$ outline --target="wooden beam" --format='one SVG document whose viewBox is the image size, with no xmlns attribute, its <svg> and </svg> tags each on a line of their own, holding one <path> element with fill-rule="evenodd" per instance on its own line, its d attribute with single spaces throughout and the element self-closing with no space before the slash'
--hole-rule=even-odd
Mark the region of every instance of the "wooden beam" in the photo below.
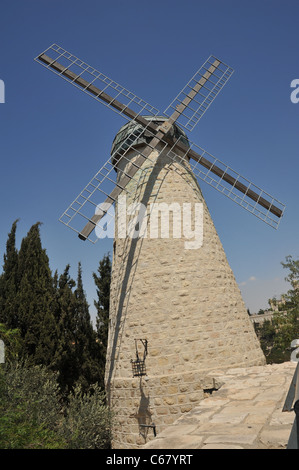
<svg viewBox="0 0 299 470">
<path fill-rule="evenodd" d="M 156 136 L 152 138 L 150 142 L 143 151 L 138 157 L 135 162 L 132 162 L 132 165 L 126 173 L 124 173 L 119 182 L 109 195 L 104 202 L 106 204 L 112 205 L 136 173 L 153 150 L 159 143 L 163 137 L 163 133 L 159 131 Z M 94 214 L 89 221 L 78 235 L 81 240 L 86 240 L 91 233 L 95 228 L 96 224 L 100 221 L 107 211 L 100 214 Z"/>
<path fill-rule="evenodd" d="M 191 149 L 187 147 L 182 143 L 178 142 L 174 147 L 186 154 L 216 175 L 256 202 L 279 218 L 282 217 L 282 210 L 277 207 L 254 191 L 220 168 L 215 165 L 214 164 Z"/>
<path fill-rule="evenodd" d="M 153 132 L 157 132 L 158 126 L 152 122 L 147 120 L 142 116 L 138 114 L 134 111 L 109 95 L 94 85 L 90 83 L 70 70 L 59 63 L 60 62 L 55 61 L 45 54 L 42 54 L 37 58 L 42 62 L 46 64 L 47 66 L 52 68 L 60 74 L 89 92 L 93 95 L 99 98 L 104 102 L 115 108 L 119 112 L 123 114 L 131 119 L 133 119 L 144 127 L 146 127 Z"/>
<path fill-rule="evenodd" d="M 154 136 L 151 141 L 137 160 L 131 167 L 126 175 L 125 173 L 119 183 L 104 201 L 112 205 L 118 196 L 136 173 L 145 160 L 162 139 L 173 147 L 173 142 L 172 137 L 167 134 L 172 125 L 179 117 L 195 96 L 208 80 L 212 74 L 221 63 L 216 59 L 214 62 L 173 113 L 160 127 L 138 114 L 91 83 L 88 82 L 84 79 L 45 54 L 41 54 L 38 59 L 59 73 L 100 99 L 104 102 L 113 107 L 119 112 L 150 130 Z M 270 202 L 226 172 L 179 141 L 175 145 L 174 150 L 179 150 L 196 161 L 223 180 L 272 213 L 279 218 L 282 216 L 282 210 L 277 207 Z M 99 221 L 105 215 L 103 214 L 95 214 L 86 225 L 79 235 L 80 239 L 86 240 Z"/>
<path fill-rule="evenodd" d="M 173 113 L 170 118 L 170 122 L 175 122 L 194 98 L 196 95 L 209 79 L 211 76 L 215 71 L 220 64 L 221 63 L 220 61 L 216 59 L 213 63 L 198 82 L 195 85 L 190 91 L 183 101 L 178 105 L 176 110 Z"/>
</svg>

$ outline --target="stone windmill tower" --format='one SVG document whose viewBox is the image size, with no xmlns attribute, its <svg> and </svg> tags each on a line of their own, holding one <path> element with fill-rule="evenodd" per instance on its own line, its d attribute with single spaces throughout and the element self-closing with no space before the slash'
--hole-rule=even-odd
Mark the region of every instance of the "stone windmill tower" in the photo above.
<svg viewBox="0 0 299 470">
<path fill-rule="evenodd" d="M 264 364 L 265 360 L 247 313 L 241 294 L 216 231 L 196 177 L 205 181 L 276 229 L 285 209 L 282 204 L 203 150 L 191 143 L 182 127 L 191 131 L 232 74 L 232 69 L 213 56 L 207 60 L 162 116 L 153 107 L 55 44 L 38 56 L 37 61 L 130 120 L 117 134 L 113 143 L 111 157 L 61 217 L 61 221 L 78 232 L 81 239 L 95 241 L 107 233 L 107 228 L 115 213 L 115 228 L 106 373 L 106 385 L 110 404 L 116 416 L 113 437 L 114 448 L 131 448 L 140 446 L 200 401 L 206 391 L 217 387 L 213 375 L 213 370 Z M 105 202 L 99 205 L 100 193 L 106 196 Z M 82 216 L 87 222 L 82 230 Z M 125 103 L 117 101 L 120 96 Z"/>
</svg>

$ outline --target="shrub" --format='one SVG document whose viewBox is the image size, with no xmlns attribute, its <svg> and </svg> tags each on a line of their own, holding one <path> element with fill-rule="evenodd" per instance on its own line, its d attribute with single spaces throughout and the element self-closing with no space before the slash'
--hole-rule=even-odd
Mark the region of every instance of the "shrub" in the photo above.
<svg viewBox="0 0 299 470">
<path fill-rule="evenodd" d="M 62 435 L 57 432 L 59 424 L 60 412 L 61 408 L 59 400 L 59 393 L 56 374 L 50 373 L 44 368 L 40 366 L 34 366 L 28 367 L 18 364 L 12 364 L 1 369 L 0 396 L 1 401 L 0 406 L 0 448 L 5 449 L 38 448 L 64 448 L 66 445 Z"/>
<path fill-rule="evenodd" d="M 98 385 L 94 385 L 85 393 L 80 385 L 76 386 L 74 390 L 67 398 L 66 402 L 62 402 L 56 373 L 50 372 L 43 366 L 29 366 L 25 364 L 10 364 L 0 368 L 0 449 L 40 448 L 49 449 L 104 449 L 110 447 L 110 414 L 105 401 L 105 394 Z"/>
<path fill-rule="evenodd" d="M 87 393 L 83 393 L 81 386 L 75 387 L 74 392 L 69 395 L 69 400 L 66 417 L 63 423 L 63 435 L 67 442 L 68 449 L 105 449 L 110 448 L 110 435 L 111 415 L 105 403 L 105 394 L 98 385 L 93 385 Z"/>
</svg>

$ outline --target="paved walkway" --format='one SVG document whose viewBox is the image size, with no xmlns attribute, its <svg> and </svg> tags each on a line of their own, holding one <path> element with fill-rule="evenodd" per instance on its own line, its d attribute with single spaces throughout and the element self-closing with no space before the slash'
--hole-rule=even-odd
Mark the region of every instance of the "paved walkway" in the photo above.
<svg viewBox="0 0 299 470">
<path fill-rule="evenodd" d="M 181 417 L 172 425 L 159 434 L 156 438 L 143 447 L 150 449 L 285 449 L 287 444 L 295 416 L 294 412 L 281 412 L 297 363 L 287 362 L 282 364 L 229 369 L 225 374 L 221 371 L 212 374 L 218 381 L 223 383 L 222 387 L 204 400 L 195 408 Z"/>
</svg>

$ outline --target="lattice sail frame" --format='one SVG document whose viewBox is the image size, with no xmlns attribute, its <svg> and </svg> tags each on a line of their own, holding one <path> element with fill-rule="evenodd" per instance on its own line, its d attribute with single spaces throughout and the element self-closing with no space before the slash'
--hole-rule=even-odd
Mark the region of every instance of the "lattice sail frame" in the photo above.
<svg viewBox="0 0 299 470">
<path fill-rule="evenodd" d="M 121 85 L 72 54 L 54 43 L 42 53 L 34 59 L 35 61 L 73 85 L 74 86 L 115 112 L 130 120 L 135 117 L 125 115 L 125 109 L 131 109 L 138 115 L 148 115 L 155 116 L 159 114 L 159 110 L 155 108 L 141 98 L 131 92 Z M 119 110 L 111 105 L 111 101 L 116 102 L 120 97 L 122 101 Z M 53 68 L 54 63 L 57 62 L 64 67 L 62 70 Z M 106 102 L 102 100 L 107 95 L 113 99 Z M 49 63 L 42 60 L 43 57 L 52 59 Z M 99 88 L 102 93 L 96 93 L 95 88 Z M 71 72 L 66 75 L 62 72 L 66 71 Z"/>
<path fill-rule="evenodd" d="M 130 192 L 127 185 L 121 186 L 121 177 L 128 174 L 117 166 L 117 159 L 113 159 L 113 154 L 105 163 L 76 198 L 64 212 L 61 216 L 59 220 L 80 235 L 82 232 L 82 222 L 88 223 L 91 219 L 91 213 L 102 215 L 95 228 L 87 238 L 90 242 L 95 243 L 100 239 L 105 237 L 114 238 L 114 226 L 113 226 L 115 214 L 113 205 L 117 198 L 113 198 L 113 202 L 106 205 L 104 201 L 107 197 L 111 198 L 111 194 L 114 188 L 119 186 L 127 195 L 136 190 L 134 186 Z M 126 139 L 127 148 L 122 154 L 121 158 L 129 163 L 132 161 L 128 156 L 129 152 L 133 149 L 136 142 L 141 135 L 135 130 L 130 133 Z M 149 171 L 140 165 L 133 164 L 142 172 L 129 178 L 137 185 L 143 177 L 142 173 Z M 144 154 L 142 150 L 138 148 L 138 154 L 143 155 L 143 159 L 155 164 L 156 159 Z M 167 142 L 160 141 L 163 146 L 158 154 L 167 148 Z M 154 134 L 147 129 L 148 134 L 154 137 Z M 151 151 L 156 150 L 155 147 L 151 147 Z"/>
<path fill-rule="evenodd" d="M 222 175 L 218 176 L 209 169 L 203 167 L 199 162 L 191 158 L 189 162 L 192 173 L 198 178 L 204 181 L 215 189 L 223 194 L 234 202 L 248 211 L 273 228 L 277 229 L 285 209 L 285 205 L 277 199 L 259 187 L 205 150 L 189 140 L 190 149 L 183 155 L 178 158 L 185 159 L 188 157 L 191 150 L 195 148 L 196 153 L 200 155 L 202 159 L 206 158 L 210 162 L 212 162 L 212 167 L 216 167 L 221 169 Z M 275 217 L 270 210 L 260 205 L 261 200 L 266 200 L 271 208 L 277 208 L 282 214 L 280 218 Z M 173 159 L 177 159 L 178 155 L 175 151 L 175 144 L 168 154 Z M 235 180 L 235 184 L 228 184 L 225 180 L 225 175 L 228 175 Z M 247 188 L 243 194 L 235 187 L 239 184 Z M 256 202 L 247 195 L 250 191 L 256 194 Z"/>
<path fill-rule="evenodd" d="M 154 123 L 155 117 L 161 116 L 159 110 L 102 73 L 98 71 L 55 43 L 34 59 L 39 63 L 58 75 L 79 89 L 127 119 L 142 125 L 147 132 L 154 138 L 159 129 Z M 209 153 L 189 140 L 190 146 L 183 157 L 177 153 L 176 148 L 181 143 L 179 138 L 168 153 L 169 158 L 176 161 L 191 157 L 190 166 L 195 176 L 199 178 L 272 227 L 277 229 L 285 208 L 282 203 L 236 172 Z M 163 113 L 165 117 L 190 131 L 194 128 L 233 73 L 233 69 L 211 55 Z M 118 168 L 118 182 L 116 176 L 116 169 L 110 157 L 83 190 L 62 215 L 59 220 L 79 234 L 81 233 L 77 220 L 81 218 L 88 222 L 92 220 L 89 210 L 91 205 L 100 222 L 95 224 L 94 234 L 85 238 L 94 243 L 99 239 L 107 235 L 111 223 L 114 217 L 114 210 L 112 206 L 116 198 L 112 197 L 113 188 L 117 187 L 124 191 L 129 191 L 125 183 L 122 188 L 119 182 L 120 169 Z M 133 147 L 139 136 L 133 131 L 127 140 L 130 144 L 122 157 L 128 159 L 127 154 Z M 147 145 L 146 153 L 140 152 L 142 163 L 147 159 L 151 159 L 150 154 L 156 147 L 151 148 Z M 103 201 L 103 195 L 108 196 L 109 204 L 103 209 L 100 205 Z M 163 150 L 169 145 L 169 141 L 159 138 L 159 143 L 163 143 Z M 127 180 L 134 180 L 138 185 L 138 176 L 127 176 Z M 278 214 L 276 219 L 270 211 L 274 207 Z M 153 120 L 149 119 L 145 123 L 144 115 L 151 116 Z M 136 169 L 142 169 L 142 165 L 135 165 Z M 174 111 L 169 118 L 169 110 Z M 262 200 L 267 203 L 263 208 Z M 101 220 L 105 214 L 105 223 Z M 124 180 L 127 175 L 123 172 Z M 208 160 L 208 166 L 204 164 Z"/>
<path fill-rule="evenodd" d="M 36 57 L 35 61 L 42 65 L 74 86 L 119 114 L 130 120 L 137 116 L 125 114 L 127 110 L 133 110 L 138 116 L 143 115 L 149 115 L 154 116 L 161 115 L 160 111 L 121 85 L 56 44 L 53 44 L 43 52 Z M 196 92 L 190 104 L 186 107 L 184 111 L 177 120 L 178 124 L 187 130 L 192 131 L 234 72 L 232 68 L 221 61 L 213 73 L 209 73 L 209 68 L 217 59 L 211 55 L 189 81 L 167 108 L 163 114 L 168 117 L 171 110 L 176 110 L 184 100 L 190 90 L 194 90 L 197 84 L 204 80 L 200 90 Z M 122 99 L 118 110 L 115 106 L 115 102 L 120 98 Z M 55 69 L 55 62 L 64 67 Z M 107 94 L 113 100 L 104 101 Z M 99 89 L 102 93 L 97 93 L 95 89 Z"/>
<path fill-rule="evenodd" d="M 117 167 L 117 163 L 112 163 L 114 159 L 110 157 L 78 196 L 60 217 L 60 221 L 75 231 L 80 235 L 82 228 L 82 222 L 88 223 L 91 219 L 91 212 L 100 214 L 102 209 L 105 212 L 97 224 L 95 229 L 87 238 L 90 242 L 95 243 L 101 238 L 114 237 L 114 205 L 102 206 L 104 199 L 111 194 L 112 189 L 121 184 L 117 180 L 117 169 L 119 178 L 120 174 L 127 174 Z M 284 204 L 238 173 L 202 148 L 193 143 L 189 139 L 190 149 L 183 155 L 178 155 L 175 148 L 181 138 L 178 138 L 167 154 L 171 162 L 184 164 L 189 161 L 190 169 L 195 177 L 199 178 L 270 226 L 277 229 L 281 220 L 274 217 L 270 210 L 259 205 L 258 201 L 254 201 L 250 198 L 236 189 L 236 185 L 231 185 L 226 182 L 223 177 L 218 177 L 199 163 L 189 158 L 189 152 L 194 148 L 204 158 L 208 157 L 212 164 L 222 169 L 223 173 L 234 177 L 235 181 L 245 185 L 250 190 L 254 191 L 259 199 L 263 198 L 270 202 L 271 206 L 275 206 L 283 212 L 285 208 Z M 127 154 L 132 150 L 139 135 L 132 132 L 127 139 L 130 143 L 122 158 L 130 162 Z M 143 169 L 142 165 L 137 167 L 141 172 L 131 178 L 137 185 L 143 177 L 142 172 L 148 171 L 148 167 Z M 156 158 L 144 155 L 145 159 L 155 165 Z M 169 144 L 162 140 L 163 146 L 160 153 L 166 149 Z M 126 194 L 130 193 L 127 186 L 121 188 Z M 142 150 L 138 149 L 138 153 L 142 154 Z M 147 133 L 151 134 L 148 128 Z M 173 171 L 177 171 L 174 166 Z"/>
<path fill-rule="evenodd" d="M 229 66 L 221 62 L 217 68 L 206 81 L 193 99 L 191 104 L 185 108 L 176 122 L 182 127 L 189 131 L 192 131 L 227 82 L 235 71 Z M 217 58 L 211 55 L 190 80 L 166 109 L 164 113 L 168 116 L 171 110 L 175 111 L 185 99 L 189 92 L 195 88 L 198 83 L 205 78 L 210 66 L 218 60 Z"/>
</svg>

